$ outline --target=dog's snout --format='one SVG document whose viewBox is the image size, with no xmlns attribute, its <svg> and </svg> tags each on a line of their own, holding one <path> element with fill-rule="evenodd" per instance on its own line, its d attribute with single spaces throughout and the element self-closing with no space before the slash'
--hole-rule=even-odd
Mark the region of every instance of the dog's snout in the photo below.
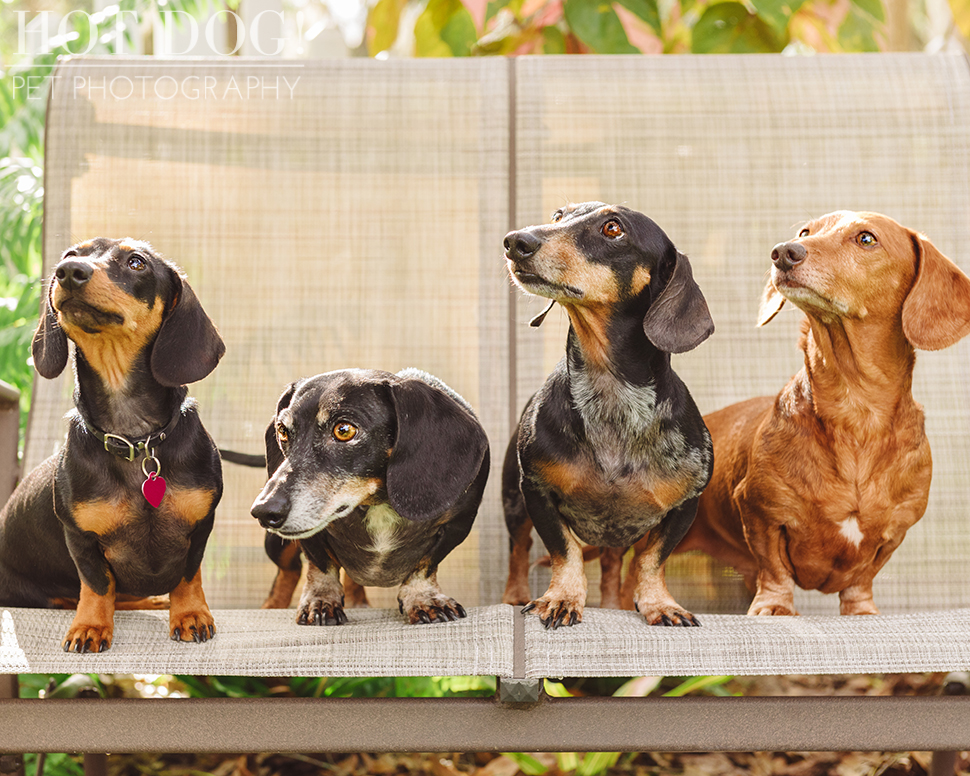
<svg viewBox="0 0 970 776">
<path fill-rule="evenodd" d="M 77 290 L 86 284 L 91 278 L 93 274 L 93 267 L 87 263 L 75 260 L 68 259 L 59 263 L 55 269 L 54 275 L 57 282 L 64 289 L 70 291 Z"/>
<path fill-rule="evenodd" d="M 264 529 L 277 529 L 285 523 L 290 511 L 289 499 L 277 489 L 266 496 L 261 495 L 252 506 L 251 513 L 259 522 Z"/>
<path fill-rule="evenodd" d="M 507 234 L 504 241 L 504 247 L 509 258 L 516 259 L 522 259 L 527 258 L 535 254 L 542 245 L 542 241 L 533 234 L 527 231 L 514 231 Z"/>
<path fill-rule="evenodd" d="M 774 265 L 782 270 L 789 270 L 806 259 L 807 254 L 807 250 L 802 244 L 795 242 L 787 242 L 776 245 L 771 252 L 771 259 Z"/>
</svg>

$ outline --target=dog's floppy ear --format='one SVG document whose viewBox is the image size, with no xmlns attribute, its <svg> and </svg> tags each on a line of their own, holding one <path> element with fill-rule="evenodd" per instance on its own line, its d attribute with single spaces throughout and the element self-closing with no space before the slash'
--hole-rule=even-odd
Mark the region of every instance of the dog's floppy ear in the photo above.
<svg viewBox="0 0 970 776">
<path fill-rule="evenodd" d="M 206 314 L 192 288 L 174 270 L 172 274 L 175 290 L 172 305 L 164 317 L 154 344 L 151 356 L 151 371 L 156 380 L 164 386 L 175 387 L 200 380 L 212 372 L 225 352 L 225 345 L 215 326 Z"/>
<path fill-rule="evenodd" d="M 67 336 L 61 327 L 54 310 L 50 303 L 49 291 L 32 343 L 32 354 L 35 367 L 40 375 L 51 380 L 61 374 L 67 363 L 69 350 Z"/>
<path fill-rule="evenodd" d="M 761 298 L 757 322 L 758 327 L 764 326 L 774 318 L 782 308 L 785 302 L 785 298 L 774 285 L 769 276 Z"/>
<path fill-rule="evenodd" d="M 280 448 L 276 428 L 276 418 L 282 410 L 288 407 L 297 388 L 304 382 L 300 380 L 288 385 L 279 399 L 275 415 L 268 425 L 264 434 L 267 473 L 270 479 L 285 459 Z"/>
<path fill-rule="evenodd" d="M 388 384 L 397 417 L 397 437 L 388 462 L 386 485 L 390 506 L 401 516 L 416 522 L 426 521 L 440 516 L 451 507 L 475 480 L 489 445 L 484 430 L 472 414 L 454 399 L 419 379 L 406 379 Z"/>
<path fill-rule="evenodd" d="M 924 236 L 913 233 L 911 237 L 917 261 L 917 274 L 913 285 L 903 304 L 902 311 L 902 325 L 905 336 L 914 347 L 926 350 L 936 350 L 951 346 L 970 332 L 970 279 L 950 259 L 945 256 Z"/>
<path fill-rule="evenodd" d="M 643 327 L 647 337 L 658 349 L 671 353 L 681 353 L 691 350 L 710 337 L 715 328 L 705 298 L 692 276 L 691 266 L 687 257 L 678 251 L 674 269 L 666 286 L 652 303 L 643 320 Z"/>
</svg>

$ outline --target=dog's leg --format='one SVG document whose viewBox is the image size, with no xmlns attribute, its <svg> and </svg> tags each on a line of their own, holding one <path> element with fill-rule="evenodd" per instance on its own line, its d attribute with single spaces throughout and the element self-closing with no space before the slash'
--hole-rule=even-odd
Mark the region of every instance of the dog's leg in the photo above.
<svg viewBox="0 0 970 776">
<path fill-rule="evenodd" d="M 669 511 L 662 522 L 637 543 L 634 565 L 632 572 L 635 576 L 635 585 L 633 595 L 634 608 L 652 625 L 699 626 L 699 622 L 694 615 L 680 606 L 670 594 L 665 581 L 665 562 L 690 527 L 696 513 L 698 499 L 694 498 Z"/>
<path fill-rule="evenodd" d="M 536 612 L 545 627 L 554 629 L 564 624 L 572 625 L 581 621 L 586 599 L 588 584 L 585 573 L 583 546 L 563 521 L 558 511 L 549 499 L 524 479 L 522 489 L 529 514 L 534 516 L 534 524 L 550 555 L 551 579 L 546 593 L 523 608 L 522 612 Z"/>
<path fill-rule="evenodd" d="M 348 608 L 369 608 L 370 606 L 365 587 L 359 584 L 352 579 L 344 572 L 343 577 L 343 586 L 345 602 Z"/>
<path fill-rule="evenodd" d="M 436 569 L 432 570 L 426 563 L 422 562 L 408 577 L 401 586 L 398 593 L 399 608 L 412 624 L 451 621 L 463 618 L 467 615 L 460 603 L 443 593 L 437 582 Z"/>
<path fill-rule="evenodd" d="M 176 641 L 193 641 L 200 643 L 212 638 L 215 634 L 214 620 L 206 602 L 203 590 L 201 570 L 197 570 L 194 576 L 188 580 L 183 579 L 170 594 L 171 601 L 170 612 L 170 637 Z"/>
<path fill-rule="evenodd" d="M 520 472 L 517 455 L 517 435 L 513 434 L 512 439 L 507 449 L 503 465 L 502 482 L 502 497 L 505 520 L 509 535 L 509 569 L 506 587 L 502 597 L 502 603 L 516 605 L 526 605 L 531 599 L 528 577 L 530 565 L 529 555 L 532 544 L 532 522 L 528 514 L 520 488 Z"/>
<path fill-rule="evenodd" d="M 600 583 L 600 608 L 615 609 L 623 609 L 621 591 L 621 575 L 624 556 L 627 548 L 602 547 L 600 551 L 601 578 Z"/>
<path fill-rule="evenodd" d="M 506 512 L 510 532 L 509 539 L 510 546 L 508 579 L 502 598 L 502 603 L 517 605 L 524 605 L 531 600 L 528 577 L 530 565 L 530 550 L 533 542 L 531 534 L 533 526 L 531 521 L 526 514 L 513 525 Z M 524 503 L 520 499 L 523 514 L 525 512 Z"/>
<path fill-rule="evenodd" d="M 275 534 L 267 533 L 264 543 L 267 554 L 276 565 L 278 569 L 269 593 L 261 608 L 266 609 L 284 609 L 289 607 L 294 592 L 299 582 L 302 572 L 302 562 L 299 542 L 285 540 Z"/>
<path fill-rule="evenodd" d="M 400 587 L 398 595 L 399 608 L 412 624 L 419 622 L 436 622 L 456 620 L 466 617 L 466 611 L 459 602 L 443 593 L 438 584 L 436 575 L 439 564 L 469 533 L 477 510 L 477 506 L 487 473 L 483 470 L 476 481 L 479 495 L 474 500 L 475 507 L 463 509 L 440 528 L 434 545 Z"/>
<path fill-rule="evenodd" d="M 856 615 L 879 614 L 879 611 L 873 600 L 872 579 L 868 579 L 857 583 L 839 592 L 840 602 L 840 615 Z"/>
<path fill-rule="evenodd" d="M 768 616 L 775 615 L 786 616 L 797 615 L 794 603 L 795 581 L 791 572 L 788 558 L 787 539 L 783 527 L 764 521 L 757 531 L 744 531 L 758 566 L 755 595 L 746 614 L 757 616 Z M 749 518 L 744 517 L 745 525 Z"/>
<path fill-rule="evenodd" d="M 115 593 L 116 585 L 114 576 L 108 571 L 109 585 L 105 595 L 98 595 L 82 578 L 77 612 L 62 644 L 64 651 L 78 653 L 103 652 L 111 647 L 113 636 L 113 619 L 115 608 Z"/>
<path fill-rule="evenodd" d="M 326 563 L 319 565 L 308 556 L 307 575 L 298 608 L 297 623 L 303 625 L 341 625 L 348 621 L 344 609 L 343 589 L 339 577 L 339 566 L 328 558 Z"/>
</svg>

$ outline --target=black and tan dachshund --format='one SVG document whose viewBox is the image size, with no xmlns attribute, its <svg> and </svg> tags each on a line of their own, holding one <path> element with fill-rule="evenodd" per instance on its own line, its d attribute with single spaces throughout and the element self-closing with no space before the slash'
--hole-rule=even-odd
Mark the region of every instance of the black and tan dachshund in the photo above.
<svg viewBox="0 0 970 776">
<path fill-rule="evenodd" d="M 489 472 L 489 452 L 486 434 L 468 403 L 436 377 L 412 368 L 395 374 L 374 370 L 351 369 L 326 373 L 291 384 L 284 393 L 266 435 L 267 466 L 270 478 L 251 510 L 269 534 L 265 546 L 279 569 L 269 605 L 287 606 L 301 570 L 295 541 L 308 559 L 308 571 L 296 618 L 300 624 L 330 625 L 346 623 L 340 567 L 356 585 L 399 586 L 399 608 L 411 623 L 455 620 L 467 614 L 460 604 L 440 590 L 436 577 L 438 565 L 468 534 L 479 507 Z"/>
<path fill-rule="evenodd" d="M 0 515 L 0 606 L 49 607 L 76 606 L 77 612 L 61 646 L 68 652 L 104 651 L 112 645 L 114 611 L 126 601 L 170 594 L 170 638 L 203 642 L 214 635 L 214 624 L 202 590 L 200 566 L 223 486 L 218 450 L 201 423 L 195 401 L 188 398 L 185 384 L 202 379 L 215 368 L 226 347 L 182 273 L 142 241 L 98 238 L 67 249 L 52 274 L 44 310 L 32 346 L 35 368 L 45 378 L 56 378 L 69 362 L 69 339 L 74 342 L 75 401 L 64 446 L 24 478 Z"/>
<path fill-rule="evenodd" d="M 713 333 L 713 322 L 687 259 L 653 221 L 634 210 L 592 202 L 565 207 L 553 214 L 552 223 L 509 233 L 505 239 L 508 268 L 514 282 L 530 293 L 557 301 L 567 312 L 570 323 L 565 356 L 525 408 L 507 452 L 503 470 L 503 500 L 511 542 L 510 575 L 504 602 L 529 602 L 527 575 L 531 525 L 535 527 L 550 556 L 552 577 L 545 595 L 528 603 L 524 610 L 535 612 L 547 628 L 581 621 L 587 589 L 581 542 L 614 550 L 614 561 L 626 546 L 639 543 L 633 593 L 635 607 L 650 624 L 697 626 L 696 618 L 677 604 L 664 583 L 664 562 L 693 522 L 699 497 L 712 473 L 711 439 L 687 388 L 670 367 L 670 354 L 693 349 Z"/>
</svg>

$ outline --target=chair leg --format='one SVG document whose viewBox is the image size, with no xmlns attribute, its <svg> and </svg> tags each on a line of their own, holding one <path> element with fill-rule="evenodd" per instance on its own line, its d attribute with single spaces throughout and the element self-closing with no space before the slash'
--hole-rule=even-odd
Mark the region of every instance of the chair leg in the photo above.
<svg viewBox="0 0 970 776">
<path fill-rule="evenodd" d="M 23 755 L 19 754 L 0 755 L 0 773 L 4 776 L 25 776 Z M 19 697 L 19 677 L 15 674 L 2 674 L 0 678 L 0 699 L 13 699 Z"/>
<path fill-rule="evenodd" d="M 934 752 L 932 758 L 930 769 L 930 776 L 953 776 L 956 770 L 957 752 Z M 970 691 L 970 673 L 961 671 L 949 673 L 945 678 L 942 693 L 946 695 L 967 695 Z"/>
<path fill-rule="evenodd" d="M 83 764 L 83 768 L 85 776 L 106 776 L 107 772 L 107 754 L 84 754 Z"/>
<path fill-rule="evenodd" d="M 957 752 L 933 752 L 929 772 L 929 776 L 955 776 Z"/>
</svg>

